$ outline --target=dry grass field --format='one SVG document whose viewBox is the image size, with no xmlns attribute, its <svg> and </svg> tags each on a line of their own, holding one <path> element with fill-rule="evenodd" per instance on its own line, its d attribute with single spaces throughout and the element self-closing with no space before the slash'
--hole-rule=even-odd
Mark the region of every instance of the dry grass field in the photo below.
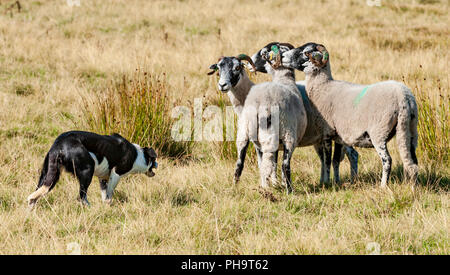
<svg viewBox="0 0 450 275">
<path fill-rule="evenodd" d="M 65 254 L 72 251 L 70 243 L 78 243 L 81 254 L 367 254 L 372 242 L 378 243 L 382 254 L 450 254 L 449 75 L 450 16 L 448 0 L 381 0 L 381 6 L 368 6 L 365 0 L 322 1 L 253 1 L 235 0 L 213 1 L 195 0 L 139 1 L 135 0 L 107 1 L 80 0 L 80 5 L 69 6 L 66 0 L 21 0 L 21 11 L 9 6 L 16 1 L 1 0 L 0 5 L 0 254 Z M 414 91 L 420 108 L 418 159 L 420 164 L 419 183 L 414 189 L 402 180 L 402 166 L 394 141 L 388 143 L 394 161 L 389 191 L 380 190 L 381 164 L 375 150 L 356 148 L 360 154 L 358 182 L 349 184 L 350 167 L 347 159 L 341 165 L 343 185 L 319 185 L 320 163 L 311 147 L 296 149 L 292 165 L 294 193 L 288 196 L 280 189 L 272 189 L 276 201 L 269 200 L 258 193 L 259 177 L 254 154 L 250 154 L 239 186 L 232 185 L 235 156 L 221 155 L 224 144 L 205 142 L 192 142 L 188 155 L 178 158 L 169 157 L 158 147 L 160 166 L 152 179 L 142 175 L 129 176 L 118 184 L 112 206 L 101 203 L 99 183 L 94 179 L 88 194 L 92 207 L 83 207 L 78 201 L 78 182 L 65 172 L 54 190 L 41 200 L 33 212 L 28 212 L 26 198 L 36 187 L 43 160 L 53 141 L 61 132 L 76 129 L 101 131 L 89 118 L 97 112 L 98 103 L 124 77 L 132 79 L 136 70 L 164 78 L 164 90 L 167 94 L 168 106 L 183 105 L 191 107 L 195 98 L 203 98 L 203 107 L 220 102 L 231 103 L 216 88 L 217 77 L 207 77 L 208 67 L 222 55 L 252 54 L 271 41 L 289 42 L 297 46 L 310 41 L 325 44 L 329 52 L 334 78 L 359 83 L 369 83 L 390 79 L 402 81 Z M 119 121 L 116 126 L 129 138 L 127 130 L 133 127 L 129 121 Z M 270 81 L 269 75 L 258 74 L 251 77 L 256 82 Z M 172 137 L 160 134 L 159 138 L 170 141 Z M 297 80 L 305 76 L 297 71 Z"/>
</svg>

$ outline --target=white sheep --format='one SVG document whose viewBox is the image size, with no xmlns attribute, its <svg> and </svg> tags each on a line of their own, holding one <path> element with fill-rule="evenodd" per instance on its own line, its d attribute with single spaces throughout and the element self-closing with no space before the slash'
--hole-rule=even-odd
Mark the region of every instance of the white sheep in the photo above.
<svg viewBox="0 0 450 275">
<path fill-rule="evenodd" d="M 219 76 L 218 84 L 218 89 L 228 95 L 237 116 L 240 117 L 244 104 L 250 89 L 254 84 L 249 78 L 245 70 L 243 69 L 244 65 L 242 61 L 246 61 L 250 64 L 253 71 L 267 72 L 265 67 L 268 66 L 267 70 L 272 73 L 274 71 L 267 61 L 263 60 L 260 54 L 261 50 L 253 58 L 258 61 L 258 66 L 255 65 L 250 57 L 244 54 L 234 57 L 220 57 L 217 63 L 211 65 L 209 69 L 213 70 L 207 74 L 211 75 L 217 72 Z M 300 146 L 308 146 L 313 145 L 321 161 L 321 173 L 320 182 L 329 182 L 329 169 L 331 161 L 331 142 L 323 142 L 312 144 L 311 138 L 301 140 Z M 309 120 L 305 136 L 316 135 L 318 131 L 315 127 L 311 127 L 315 122 L 312 118 L 314 114 L 311 110 L 311 107 L 305 91 L 304 81 L 298 81 L 296 84 L 299 90 L 307 112 L 308 121 Z M 350 161 L 351 167 L 351 180 L 353 180 L 357 173 L 358 154 L 352 147 L 342 146 L 336 143 L 336 150 L 344 149 Z M 335 181 L 339 183 L 339 164 L 343 159 L 343 155 L 335 153 L 333 159 L 334 177 Z M 256 148 L 258 159 L 258 164 L 261 163 L 262 152 Z M 234 179 L 234 183 L 238 182 L 240 175 L 235 174 Z M 278 157 L 278 152 L 275 152 L 275 163 Z M 243 166 L 245 156 L 240 157 Z M 289 50 L 289 48 L 283 48 L 285 44 L 281 45 L 282 50 Z M 276 42 L 267 45 L 266 47 L 276 44 Z M 330 154 L 325 153 L 330 151 Z M 274 172 L 273 177 L 276 177 Z"/>
<path fill-rule="evenodd" d="M 333 80 L 329 62 L 329 54 L 323 45 L 309 42 L 300 47 L 283 53 L 282 62 L 283 66 L 298 69 L 304 72 L 306 76 L 306 89 L 309 99 L 318 109 L 321 115 L 328 125 L 328 129 L 324 130 L 330 134 L 334 134 L 334 139 L 349 146 L 368 147 L 374 147 L 382 160 L 383 169 L 381 185 L 384 189 L 387 185 L 391 169 L 392 161 L 387 148 L 387 143 L 396 133 L 398 149 L 404 166 L 405 175 L 414 181 L 417 179 L 418 163 L 415 152 L 417 145 L 418 135 L 417 131 L 418 111 L 415 99 L 410 89 L 400 82 L 392 81 L 379 82 L 374 84 L 368 85 L 355 84 L 343 81 Z"/>
<path fill-rule="evenodd" d="M 267 189 L 269 177 L 274 185 L 276 182 L 276 156 L 281 146 L 283 150 L 282 175 L 282 183 L 287 189 L 288 193 L 292 192 L 291 181 L 290 160 L 295 149 L 304 135 L 307 125 L 306 113 L 302 100 L 295 83 L 295 75 L 293 70 L 281 67 L 275 68 L 274 78 L 276 81 L 253 85 L 248 94 L 238 121 L 238 129 L 236 142 L 238 153 L 238 159 L 236 164 L 235 179 L 238 180 L 242 172 L 245 156 L 249 141 L 253 142 L 258 151 L 262 153 L 260 164 L 261 186 Z M 269 52 L 265 52 L 264 55 L 267 56 Z"/>
<path fill-rule="evenodd" d="M 332 161 L 331 160 L 332 146 L 330 137 L 324 134 L 322 130 L 325 126 L 320 114 L 315 106 L 310 101 L 306 93 L 304 81 L 298 81 L 296 83 L 304 104 L 308 119 L 308 125 L 305 135 L 299 145 L 300 146 L 307 146 L 314 145 L 314 147 L 321 160 L 321 172 L 320 183 L 329 182 L 331 161 L 333 166 L 335 182 L 340 182 L 339 171 L 339 165 L 344 156 L 341 151 L 344 151 L 350 161 L 351 171 L 351 183 L 357 174 L 358 164 L 358 153 L 355 149 L 335 142 L 335 153 Z M 291 44 L 287 43 L 271 42 L 251 56 L 254 66 L 248 69 L 260 72 L 267 73 L 273 76 L 274 70 L 270 63 L 263 58 L 262 51 L 268 51 L 274 45 L 280 45 L 280 51 L 284 52 L 294 48 Z M 280 54 L 274 58 L 280 58 Z M 278 59 L 278 64 L 282 61 Z M 277 81 L 274 77 L 272 81 Z"/>
</svg>

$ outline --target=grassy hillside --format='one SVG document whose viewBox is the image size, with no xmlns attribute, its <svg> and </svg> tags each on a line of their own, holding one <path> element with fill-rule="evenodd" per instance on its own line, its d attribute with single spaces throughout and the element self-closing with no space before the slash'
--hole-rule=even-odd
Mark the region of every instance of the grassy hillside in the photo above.
<svg viewBox="0 0 450 275">
<path fill-rule="evenodd" d="M 365 0 L 337 1 L 216 1 L 102 1 L 80 0 L 80 6 L 69 6 L 66 1 L 21 1 L 20 13 L 16 8 L 7 9 L 14 1 L 1 1 L 0 10 L 0 254 L 69 254 L 68 244 L 74 242 L 80 245 L 81 253 L 128 254 L 258 254 L 262 253 L 285 254 L 366 254 L 368 243 L 378 242 L 382 254 L 450 254 L 450 238 L 449 91 L 449 2 L 445 0 L 381 1 L 381 7 L 368 6 Z M 273 189 L 274 201 L 259 194 L 259 173 L 252 153 L 238 187 L 231 185 L 235 158 L 223 152 L 231 149 L 231 144 L 196 142 L 187 145 L 184 157 L 162 157 L 155 178 L 140 175 L 130 176 L 119 183 L 112 206 L 101 204 L 99 184 L 95 178 L 89 190 L 90 209 L 77 203 L 78 185 L 74 177 L 64 174 L 55 189 L 40 201 L 32 213 L 27 212 L 26 197 L 35 189 L 44 157 L 57 135 L 68 130 L 79 129 L 109 132 L 116 129 L 135 141 L 175 148 L 161 145 L 170 138 L 165 130 L 150 133 L 151 140 L 139 140 L 139 135 L 131 136 L 137 120 L 116 121 L 108 127 L 92 119 L 92 114 L 98 114 L 106 95 L 113 95 L 123 79 L 132 80 L 137 71 L 162 79 L 156 91 L 164 92 L 165 108 L 183 105 L 192 109 L 195 98 L 203 98 L 203 107 L 212 104 L 230 105 L 227 97 L 216 90 L 216 76 L 207 77 L 208 67 L 223 55 L 252 54 L 270 41 L 281 41 L 299 45 L 311 41 L 323 43 L 329 51 L 334 78 L 361 83 L 369 83 L 390 79 L 402 81 L 414 91 L 420 108 L 418 159 L 420 164 L 419 183 L 414 190 L 402 180 L 402 167 L 394 140 L 388 144 L 393 160 L 393 174 L 389 185 L 391 192 L 380 190 L 381 164 L 375 150 L 356 148 L 360 154 L 358 183 L 349 185 L 350 167 L 347 159 L 341 165 L 343 185 L 319 185 L 320 162 L 311 147 L 296 149 L 292 163 L 294 194 L 288 196 L 280 189 Z M 257 82 L 269 81 L 268 75 L 258 74 L 251 78 Z M 157 96 L 144 99 L 152 103 Z M 297 80 L 305 76 L 297 71 Z M 141 124 L 148 123 L 143 116 Z"/>
</svg>

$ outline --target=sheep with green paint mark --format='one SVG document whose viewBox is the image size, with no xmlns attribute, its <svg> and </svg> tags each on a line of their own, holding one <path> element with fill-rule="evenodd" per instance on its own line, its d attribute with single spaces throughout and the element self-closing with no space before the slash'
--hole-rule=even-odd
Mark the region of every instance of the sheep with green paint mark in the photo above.
<svg viewBox="0 0 450 275">
<path fill-rule="evenodd" d="M 334 133 L 335 140 L 349 146 L 368 147 L 374 147 L 382 160 L 383 170 L 381 186 L 386 187 L 391 170 L 392 160 L 387 148 L 387 142 L 396 134 L 398 149 L 404 166 L 405 175 L 416 182 L 418 171 L 418 164 L 415 152 L 418 140 L 417 124 L 418 120 L 418 111 L 416 101 L 410 89 L 400 82 L 392 81 L 381 82 L 370 85 L 355 84 L 343 81 L 333 80 L 330 67 L 328 52 L 323 45 L 309 42 L 298 48 L 283 53 L 281 62 L 283 66 L 300 70 L 305 73 L 306 91 L 311 102 L 317 107 L 327 126 L 325 130 L 328 134 Z"/>
<path fill-rule="evenodd" d="M 306 93 L 304 81 L 296 81 L 297 87 L 303 100 L 308 120 L 306 132 L 299 144 L 298 147 L 310 146 L 314 146 L 315 152 L 320 156 L 321 166 L 320 183 L 330 182 L 330 166 L 333 165 L 334 179 L 336 183 L 340 182 L 339 170 L 340 162 L 344 159 L 344 152 L 349 159 L 351 171 L 351 182 L 353 182 L 358 170 L 358 160 L 359 154 L 354 148 L 340 144 L 335 141 L 335 152 L 332 159 L 332 142 L 329 134 L 334 134 L 324 132 L 323 129 L 328 127 L 322 119 L 320 114 L 314 104 L 311 103 Z M 271 42 L 251 56 L 254 65 L 248 69 L 268 74 L 273 77 L 273 82 L 278 80 L 274 77 L 275 71 L 272 64 L 263 58 L 262 52 L 269 52 L 269 59 L 273 62 L 275 66 L 281 66 L 281 57 L 282 53 L 295 47 L 288 43 Z M 277 48 L 279 44 L 279 50 Z"/>
<path fill-rule="evenodd" d="M 236 143 L 238 154 L 235 172 L 235 182 L 237 183 L 242 172 L 246 153 L 250 141 L 253 143 L 258 153 L 258 160 L 262 187 L 267 189 L 269 180 L 275 185 L 278 183 L 276 179 L 276 167 L 278 150 L 283 150 L 282 173 L 282 183 L 286 188 L 288 192 L 292 192 L 291 181 L 290 161 L 294 151 L 305 133 L 307 125 L 307 119 L 303 101 L 296 86 L 294 70 L 282 67 L 274 68 L 275 72 L 274 78 L 278 81 L 269 82 L 253 85 L 245 98 L 244 105 L 239 111 L 238 129 Z M 219 88 L 224 91 L 226 85 L 232 87 L 234 82 L 239 83 L 234 73 L 231 77 L 224 77 L 219 80 Z M 233 64 L 234 59 L 219 61 L 219 67 L 227 63 Z M 263 55 L 267 58 L 269 51 Z M 226 73 L 221 71 L 222 76 Z"/>
<path fill-rule="evenodd" d="M 249 78 L 244 68 L 244 61 L 248 62 L 250 69 L 254 71 L 261 71 L 262 66 L 259 70 L 255 65 L 250 57 L 244 54 L 236 56 L 221 56 L 218 61 L 210 66 L 211 71 L 207 75 L 212 75 L 217 73 L 218 77 L 218 81 L 217 86 L 220 91 L 227 94 L 233 106 L 234 110 L 238 117 L 241 117 L 243 107 L 251 88 L 255 85 Z M 307 146 L 314 145 L 322 164 L 320 183 L 329 181 L 329 166 L 324 157 L 325 145 L 316 141 L 321 139 L 316 128 L 310 126 L 309 119 L 314 114 L 308 113 L 310 109 L 303 81 L 294 82 L 299 90 L 307 113 L 308 121 L 307 129 L 299 146 Z M 351 163 L 352 179 L 356 176 L 357 170 L 358 153 L 354 149 L 344 146 L 346 152 Z M 337 172 L 339 168 L 339 163 L 343 158 L 337 160 L 333 160 L 333 165 L 335 169 L 335 180 L 339 183 L 339 173 Z M 262 153 L 257 146 L 256 149 L 259 165 L 262 160 Z M 234 179 L 235 183 L 239 180 L 241 169 L 238 169 Z M 244 162 L 243 156 L 240 156 L 237 167 L 241 167 Z M 274 160 L 276 165 L 278 157 L 278 152 L 275 152 Z M 277 48 L 275 53 L 271 52 L 273 58 L 273 54 L 280 54 Z M 276 178 L 276 172 L 274 169 L 272 178 Z M 262 61 L 265 65 L 270 66 L 268 61 Z M 283 44 L 280 45 L 283 50 L 290 50 L 284 48 Z M 258 51 L 258 60 L 263 57 L 259 56 L 260 51 Z M 270 67 L 274 74 L 277 74 L 274 69 Z M 308 138 L 312 136 L 315 138 Z M 270 43 L 275 45 L 276 43 Z"/>
</svg>

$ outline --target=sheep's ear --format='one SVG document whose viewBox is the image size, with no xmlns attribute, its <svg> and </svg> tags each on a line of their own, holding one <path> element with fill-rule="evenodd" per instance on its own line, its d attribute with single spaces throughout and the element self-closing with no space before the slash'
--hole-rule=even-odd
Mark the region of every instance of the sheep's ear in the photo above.
<svg viewBox="0 0 450 275">
<path fill-rule="evenodd" d="M 215 73 L 217 70 L 218 72 L 218 68 L 217 64 L 213 64 L 208 68 L 212 70 L 211 72 L 207 73 L 207 75 L 211 75 Z"/>
</svg>

